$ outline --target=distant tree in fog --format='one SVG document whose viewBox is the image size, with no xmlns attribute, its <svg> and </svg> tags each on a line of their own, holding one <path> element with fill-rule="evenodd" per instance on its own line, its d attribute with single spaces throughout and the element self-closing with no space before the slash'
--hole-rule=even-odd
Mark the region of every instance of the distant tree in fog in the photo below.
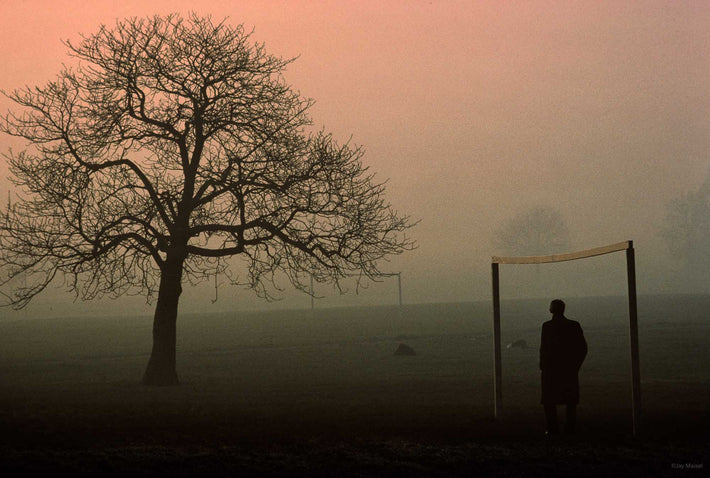
<svg viewBox="0 0 710 478">
<path fill-rule="evenodd" d="M 291 61 L 266 54 L 263 45 L 251 43 L 242 26 L 235 27 L 193 15 L 188 18 L 172 16 L 124 20 L 84 38 L 79 44 L 66 43 L 70 55 L 80 60 L 80 67 L 65 69 L 46 86 L 22 88 L 6 95 L 23 109 L 1 118 L 0 131 L 28 140 L 27 150 L 5 154 L 20 194 L 0 217 L 0 278 L 9 304 L 21 308 L 57 278 L 82 299 L 138 293 L 157 299 L 153 327 L 153 349 L 143 380 L 147 384 L 177 384 L 175 357 L 178 304 L 183 282 L 196 283 L 224 273 L 234 284 L 252 288 L 266 296 L 277 272 L 283 272 L 295 287 L 306 291 L 309 274 L 319 281 L 338 280 L 355 271 L 374 277 L 379 259 L 411 249 L 413 243 L 404 233 L 412 225 L 385 201 L 385 189 L 361 163 L 362 149 L 337 142 L 326 132 L 309 132 L 311 100 L 303 98 L 283 81 L 282 72 Z"/>
<path fill-rule="evenodd" d="M 689 284 L 702 285 L 710 285 L 710 169 L 704 182 L 695 192 L 691 192 L 673 200 L 667 205 L 665 218 L 661 230 L 661 234 L 665 241 L 668 250 L 681 264 Z"/>
<path fill-rule="evenodd" d="M 502 248 L 502 252 L 512 255 L 542 255 L 560 252 L 564 252 L 569 247 L 569 233 L 563 215 L 558 211 L 552 208 L 538 206 L 526 210 L 516 215 L 497 231 L 494 240 L 496 246 Z"/>
</svg>

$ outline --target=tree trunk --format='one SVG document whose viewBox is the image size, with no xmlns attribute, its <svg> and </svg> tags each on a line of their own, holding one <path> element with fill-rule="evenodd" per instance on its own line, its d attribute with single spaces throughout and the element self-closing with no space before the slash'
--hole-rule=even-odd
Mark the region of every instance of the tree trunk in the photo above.
<svg viewBox="0 0 710 478">
<path fill-rule="evenodd" d="M 153 330 L 153 344 L 151 356 L 142 381 L 145 385 L 159 386 L 178 385 L 178 380 L 176 369 L 176 324 L 179 298 L 182 291 L 181 284 L 182 272 L 184 257 L 170 257 L 175 255 L 169 253 L 162 271 L 156 308 L 154 317 Z"/>
</svg>

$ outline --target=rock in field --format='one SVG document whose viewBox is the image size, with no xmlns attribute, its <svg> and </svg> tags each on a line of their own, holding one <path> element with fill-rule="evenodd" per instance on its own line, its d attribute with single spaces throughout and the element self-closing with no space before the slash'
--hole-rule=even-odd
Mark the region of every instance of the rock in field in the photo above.
<svg viewBox="0 0 710 478">
<path fill-rule="evenodd" d="M 417 354 L 416 353 L 413 348 L 403 343 L 400 343 L 398 347 L 394 353 L 394 355 L 399 356 L 414 356 Z"/>
<path fill-rule="evenodd" d="M 526 341 L 522 339 L 519 339 L 507 345 L 507 349 L 516 348 L 527 349 L 528 345 Z"/>
</svg>

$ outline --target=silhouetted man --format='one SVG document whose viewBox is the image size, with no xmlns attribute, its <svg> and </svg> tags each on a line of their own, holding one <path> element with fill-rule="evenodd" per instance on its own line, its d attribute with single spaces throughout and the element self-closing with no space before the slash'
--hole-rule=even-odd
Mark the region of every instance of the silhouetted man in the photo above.
<svg viewBox="0 0 710 478">
<path fill-rule="evenodd" d="M 568 319 L 564 316 L 565 304 L 562 300 L 556 299 L 551 302 L 549 310 L 553 318 L 542 325 L 540 356 L 540 368 L 542 372 L 542 403 L 545 411 L 548 435 L 559 433 L 557 418 L 557 405 L 566 405 L 566 413 L 565 433 L 574 433 L 576 418 L 576 406 L 579 401 L 579 391 L 578 372 L 587 354 L 587 345 L 580 323 Z"/>
</svg>

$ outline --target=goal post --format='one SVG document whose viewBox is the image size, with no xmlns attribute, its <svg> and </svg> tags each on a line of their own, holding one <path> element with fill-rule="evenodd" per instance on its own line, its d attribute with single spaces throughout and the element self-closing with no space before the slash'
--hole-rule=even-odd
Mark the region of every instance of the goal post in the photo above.
<svg viewBox="0 0 710 478">
<path fill-rule="evenodd" d="M 494 333 L 494 417 L 499 418 L 502 411 L 502 365 L 501 360 L 500 297 L 499 264 L 542 264 L 578 260 L 621 251 L 626 251 L 628 295 L 632 390 L 632 434 L 637 437 L 640 427 L 641 401 L 638 329 L 635 264 L 635 254 L 631 240 L 586 250 L 568 253 L 539 256 L 526 256 L 512 257 L 492 256 L 493 325 Z"/>
<path fill-rule="evenodd" d="M 376 277 L 381 277 L 385 278 L 392 277 L 397 277 L 398 287 L 398 303 L 400 314 L 403 305 L 402 288 L 402 272 L 396 272 L 394 273 L 378 273 L 373 275 Z M 315 293 L 313 276 L 311 274 L 310 279 L 310 288 L 309 292 L 311 303 L 311 310 L 315 310 Z M 345 274 L 346 277 L 360 277 L 362 274 Z"/>
</svg>

